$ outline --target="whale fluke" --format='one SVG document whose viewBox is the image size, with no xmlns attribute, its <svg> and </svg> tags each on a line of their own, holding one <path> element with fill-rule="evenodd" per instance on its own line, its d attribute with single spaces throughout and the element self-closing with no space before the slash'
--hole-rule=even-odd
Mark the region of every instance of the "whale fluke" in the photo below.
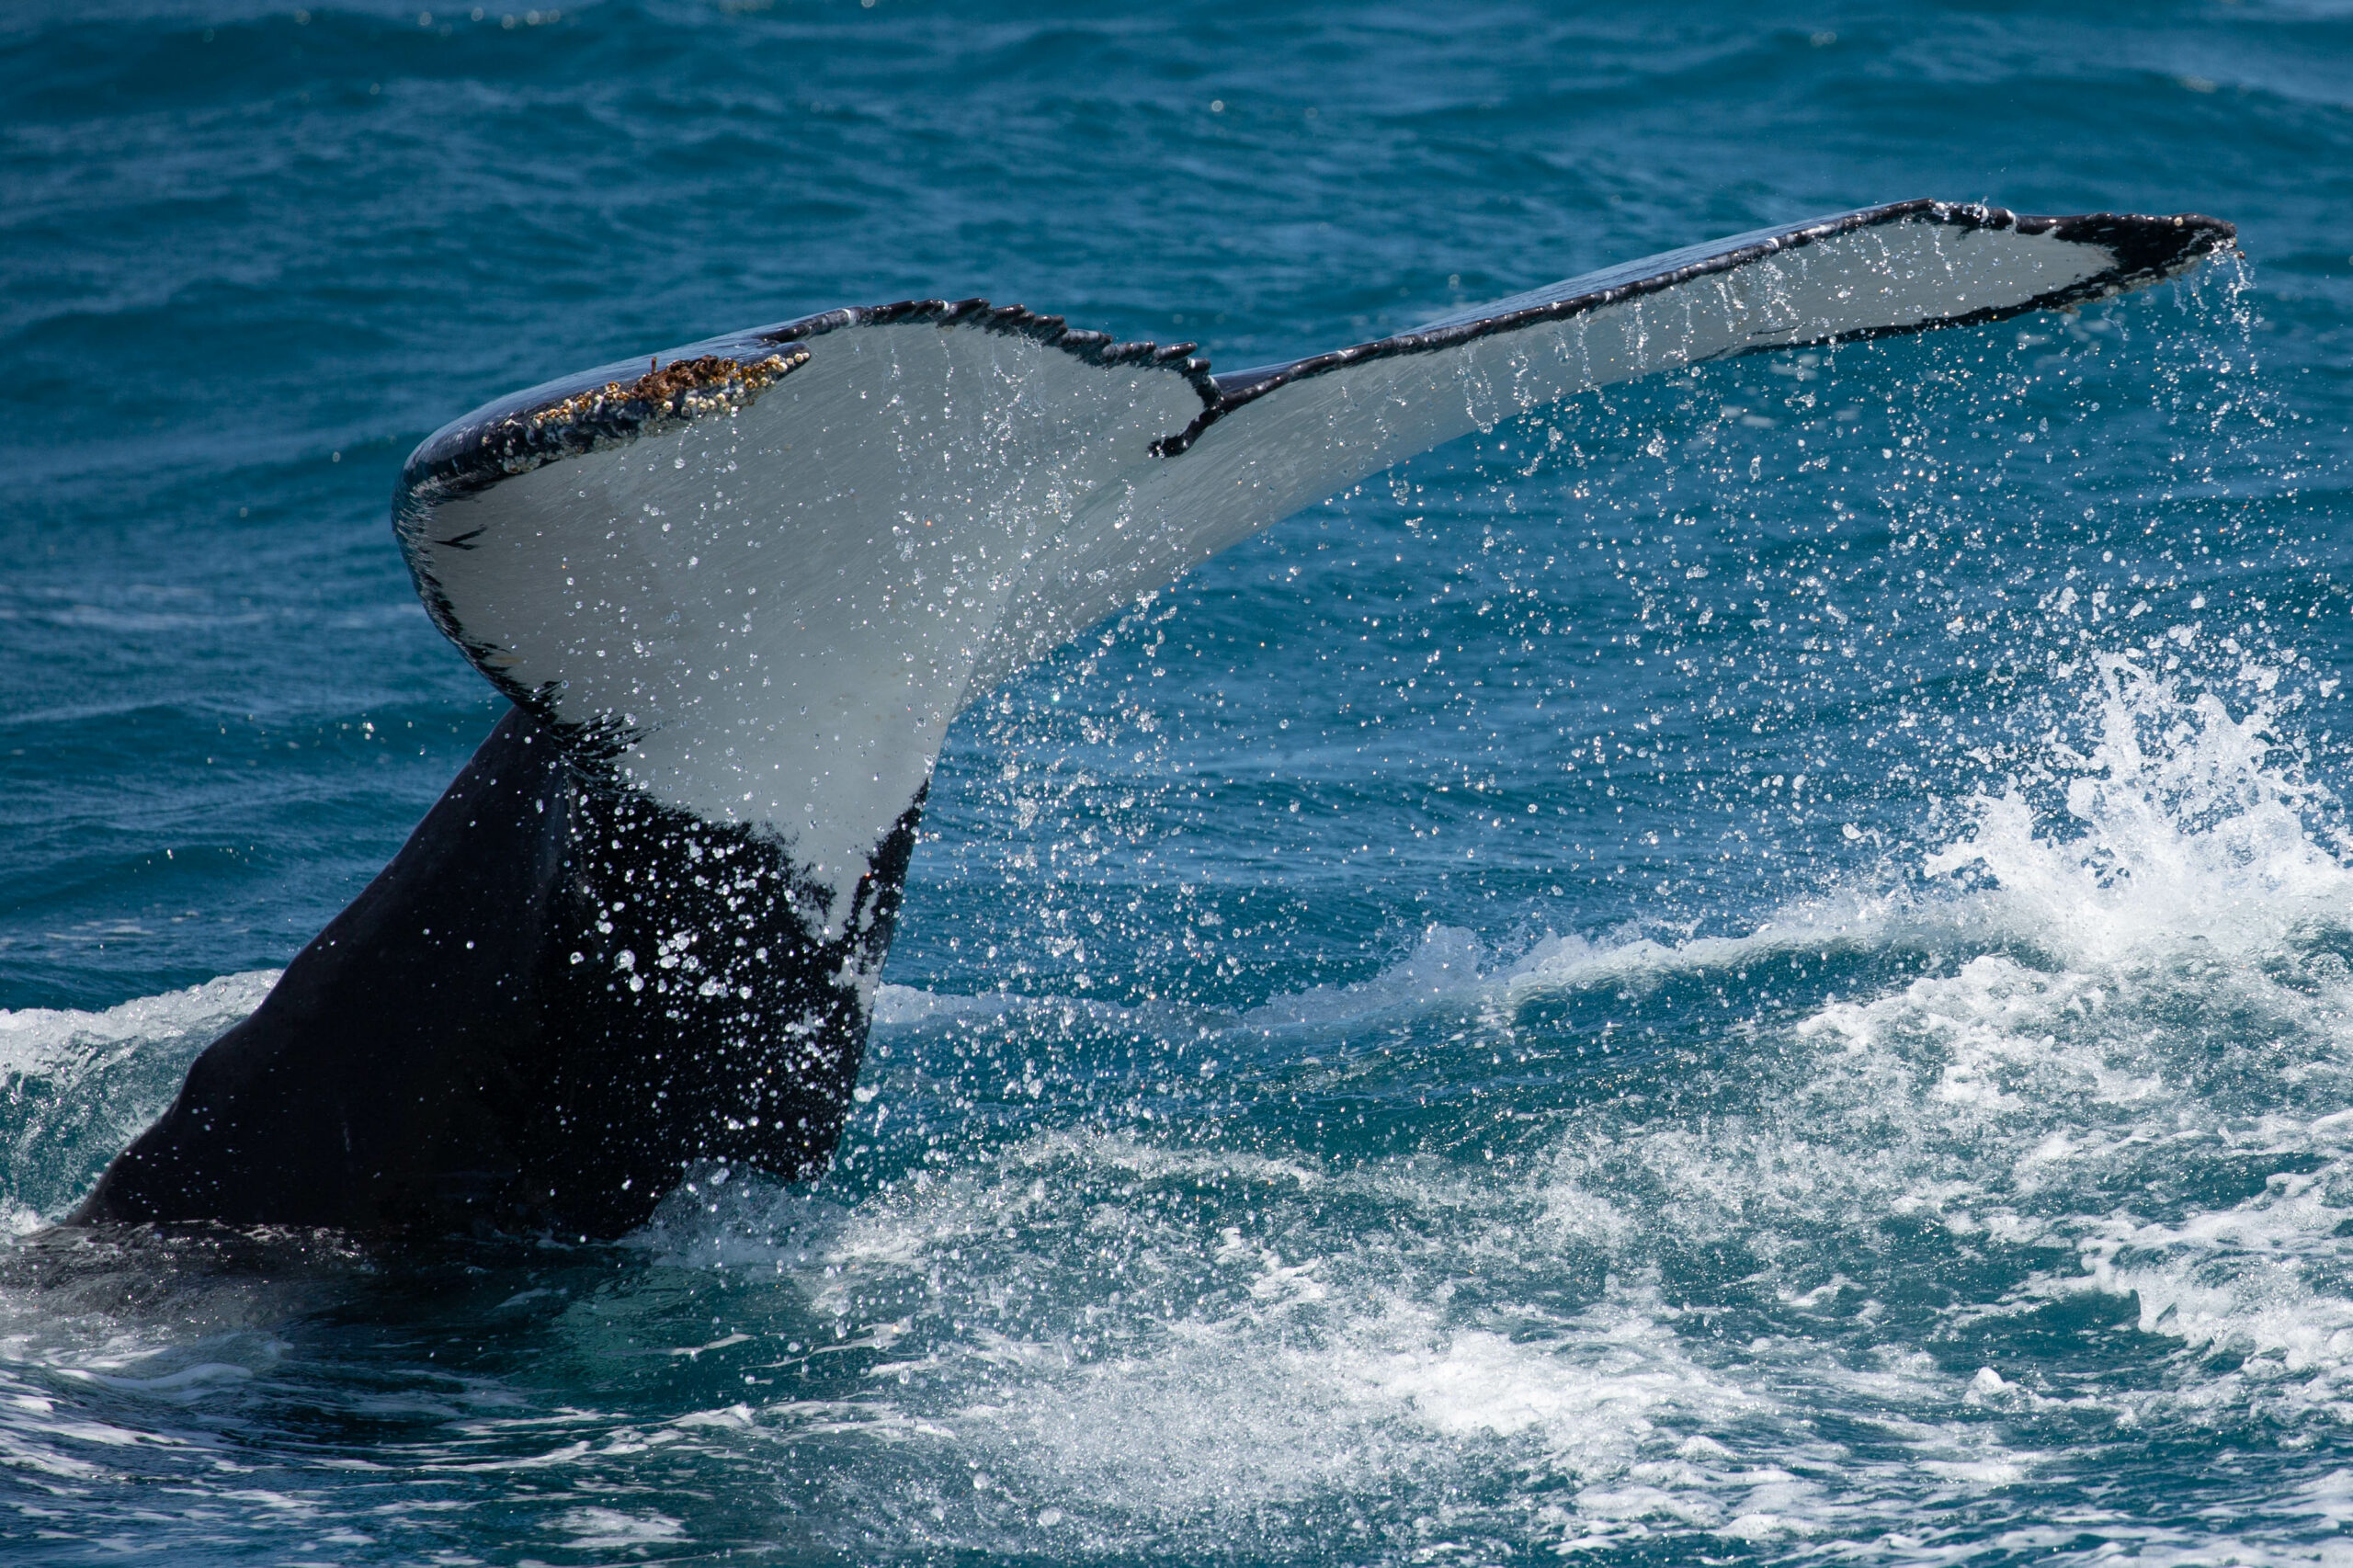
<svg viewBox="0 0 2353 1568">
<path fill-rule="evenodd" d="M 108 1167 L 75 1222 L 183 1221 L 621 1234 L 698 1161 L 738 1162 L 790 1177 L 821 1168 L 839 1136 L 933 764 L 954 715 L 1008 676 L 1290 513 L 1448 439 L 1598 386 L 1733 355 L 1979 323 L 2117 294 L 2176 275 L 2234 242 L 2231 225 L 2201 216 L 2022 217 L 1996 208 L 1912 200 L 1692 246 L 1438 318 L 1409 333 L 1279 365 L 1215 375 L 1192 346 L 1124 342 L 1017 307 L 934 300 L 831 312 L 589 372 L 497 401 L 434 434 L 409 458 L 394 498 L 394 530 L 434 621 L 516 706 L 382 875 L 293 961 L 264 1006 L 202 1055 L 172 1108 Z"/>
</svg>

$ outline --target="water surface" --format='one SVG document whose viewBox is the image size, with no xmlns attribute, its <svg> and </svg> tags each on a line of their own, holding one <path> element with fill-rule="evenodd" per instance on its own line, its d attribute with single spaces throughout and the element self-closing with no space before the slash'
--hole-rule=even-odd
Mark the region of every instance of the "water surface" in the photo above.
<svg viewBox="0 0 2353 1568">
<path fill-rule="evenodd" d="M 0 21 L 0 1540 L 11 1562 L 2322 1562 L 2353 1548 L 2353 844 L 2346 840 L 2348 458 L 2353 458 L 2353 15 L 2329 5 L 1756 6 L 1626 9 L 605 4 L 558 12 L 112 3 Z M 2044 211 L 2205 210 L 2240 223 L 2247 261 L 2066 316 L 1701 368 L 1495 427 L 1309 510 L 1017 680 L 960 721 L 942 760 L 862 1089 L 837 1170 L 803 1187 L 710 1171 L 625 1244 L 382 1255 L 313 1235 L 120 1245 L 38 1234 L 171 1095 L 186 1064 L 387 858 L 497 716 L 496 701 L 417 608 L 384 519 L 393 473 L 418 438 L 489 396 L 584 366 L 839 304 L 976 292 L 1245 366 L 1368 337 L 1562 276 L 1757 225 L 1926 193 Z"/>
</svg>

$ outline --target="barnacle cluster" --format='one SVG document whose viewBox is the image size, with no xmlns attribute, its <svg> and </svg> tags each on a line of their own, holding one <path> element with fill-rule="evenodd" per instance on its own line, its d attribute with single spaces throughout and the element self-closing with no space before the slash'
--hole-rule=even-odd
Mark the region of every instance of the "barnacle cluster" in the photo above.
<svg viewBox="0 0 2353 1568">
<path fill-rule="evenodd" d="M 471 454 L 451 453 L 436 465 L 447 471 L 411 480 L 411 488 L 438 501 L 552 461 L 654 436 L 710 415 L 739 412 L 773 382 L 809 361 L 809 350 L 793 343 L 752 361 L 713 355 L 650 365 L 648 372 L 633 381 L 609 381 L 561 400 L 496 419 L 470 437 Z"/>
<path fill-rule="evenodd" d="M 647 374 L 628 384 L 616 380 L 529 413 L 519 420 L 535 438 L 585 426 L 603 436 L 602 426 L 625 425 L 638 437 L 714 414 L 740 410 L 760 391 L 809 358 L 808 350 L 796 347 L 788 353 L 774 353 L 750 363 L 715 355 L 678 360 L 663 367 L 656 360 Z"/>
</svg>

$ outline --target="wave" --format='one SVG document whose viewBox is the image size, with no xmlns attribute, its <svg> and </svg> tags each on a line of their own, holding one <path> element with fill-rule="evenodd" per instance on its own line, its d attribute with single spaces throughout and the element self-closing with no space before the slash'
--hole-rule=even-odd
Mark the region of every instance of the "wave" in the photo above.
<svg viewBox="0 0 2353 1568">
<path fill-rule="evenodd" d="M 2037 1489 L 2118 1461 L 2162 1471 L 2167 1431 L 2307 1445 L 2353 1416 L 2353 1297 L 2340 1230 L 2353 1210 L 2353 887 L 2325 792 L 2302 775 L 2285 711 L 2222 702 L 2123 659 L 2090 665 L 2078 744 L 2053 740 L 2014 781 L 1944 805 L 1945 830 L 1735 934 L 1547 934 L 1512 949 L 1441 924 L 1366 982 L 1298 989 L 1244 1011 L 884 988 L 875 1078 L 849 1139 L 866 1151 L 831 1181 L 794 1189 L 715 1169 L 685 1187 L 631 1245 L 648 1268 L 772 1285 L 788 1302 L 677 1342 L 684 1358 L 748 1355 L 745 1403 L 709 1413 L 695 1439 L 760 1454 L 815 1442 L 864 1444 L 876 1486 L 937 1498 L 938 1541 L 1054 1552 L 1286 1539 L 1531 1540 L 1585 1550 L 1695 1533 L 1759 1548 L 1869 1540 L 1900 1562 L 1936 1555 L 1924 1507 L 1972 1533 L 2030 1524 Z M 104 1011 L 0 1017 L 16 1103 L 47 1108 L 15 1130 L 9 1181 L 19 1215 L 57 1212 L 84 1170 L 161 1100 L 188 1056 L 267 991 L 259 972 Z M 1127 1074 L 1182 1077 L 1148 1117 L 1033 1091 L 998 1118 L 949 1064 L 988 1076 L 1074 1028 L 1157 1043 Z M 222 1335 L 85 1368 L 147 1398 L 228 1398 L 260 1350 Z M 1607 1014 L 1704 1040 L 1589 1056 Z M 630 1432 L 586 1427 L 533 1465 L 609 1465 Z M 2327 1475 L 2281 1459 L 2257 1492 L 2334 1508 Z M 1436 1535 L 1372 1501 L 1441 1494 L 1455 1511 Z M 2299 1515 L 2231 1538 L 2258 1556 L 2301 1540 Z M 1387 1117 L 1403 1142 L 1299 1135 Z M 1256 1100 L 1284 1104 L 1282 1128 L 1251 1118 Z"/>
<path fill-rule="evenodd" d="M 187 989 L 131 1000 L 99 1011 L 35 1008 L 0 1012 L 0 1103 L 6 1104 L 5 1165 L 0 1165 L 0 1227 L 23 1235 L 61 1216 L 83 1193 L 105 1164 L 169 1104 L 188 1064 L 206 1045 L 256 1008 L 278 976 L 276 970 L 226 975 Z"/>
</svg>

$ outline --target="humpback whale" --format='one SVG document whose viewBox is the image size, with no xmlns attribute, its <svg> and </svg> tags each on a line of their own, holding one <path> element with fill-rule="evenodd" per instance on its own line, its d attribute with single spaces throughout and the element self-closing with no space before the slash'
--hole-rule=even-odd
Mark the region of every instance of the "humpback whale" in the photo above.
<svg viewBox="0 0 2353 1568">
<path fill-rule="evenodd" d="M 841 309 L 593 370 L 496 401 L 431 435 L 406 461 L 392 504 L 397 540 L 432 619 L 513 705 L 387 868 L 290 965 L 260 1007 L 200 1054 L 172 1106 L 108 1167 L 69 1223 L 229 1222 L 418 1233 L 626 1233 L 699 1162 L 738 1164 L 790 1178 L 822 1170 L 841 1133 L 933 768 L 950 721 L 993 686 L 1222 550 L 1418 451 L 1592 388 L 1729 356 L 1983 323 L 2107 297 L 2173 277 L 2234 243 L 2231 225 L 2201 215 L 2025 217 L 1996 208 L 1916 199 L 1757 232 L 1654 256 L 1438 318 L 1410 332 L 1278 365 L 1216 375 L 1190 344 L 1129 342 L 976 298 Z"/>
</svg>

